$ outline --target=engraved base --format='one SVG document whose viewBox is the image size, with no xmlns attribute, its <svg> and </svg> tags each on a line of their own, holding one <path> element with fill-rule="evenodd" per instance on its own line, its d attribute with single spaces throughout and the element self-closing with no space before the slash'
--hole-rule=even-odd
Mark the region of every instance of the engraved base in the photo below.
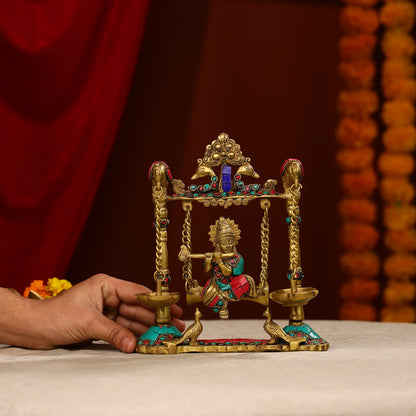
<svg viewBox="0 0 416 416">
<path fill-rule="evenodd" d="M 190 345 L 189 340 L 177 345 L 174 344 L 166 345 L 161 342 L 153 343 L 153 345 L 146 344 L 140 339 L 137 344 L 136 352 L 146 354 L 173 354 L 193 352 L 208 353 L 263 352 L 289 352 L 290 348 L 288 343 L 283 341 L 275 344 L 268 344 L 269 340 L 261 339 L 219 339 L 215 340 L 198 340 L 196 345 Z M 329 345 L 325 340 L 319 341 L 315 339 L 300 343 L 297 351 L 328 351 Z"/>
</svg>

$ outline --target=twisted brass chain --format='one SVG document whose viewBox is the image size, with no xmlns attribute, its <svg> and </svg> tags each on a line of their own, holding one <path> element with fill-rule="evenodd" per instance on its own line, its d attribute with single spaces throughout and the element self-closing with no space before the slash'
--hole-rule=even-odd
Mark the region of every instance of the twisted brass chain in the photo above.
<svg viewBox="0 0 416 416">
<path fill-rule="evenodd" d="M 162 188 L 159 186 L 153 189 L 153 197 L 155 208 L 155 220 L 156 242 L 156 253 L 155 266 L 154 279 L 162 278 L 162 254 L 161 231 L 161 207 L 160 198 L 163 192 Z"/>
<path fill-rule="evenodd" d="M 186 212 L 185 221 L 184 219 L 182 234 L 182 244 L 186 246 L 190 254 L 191 252 L 191 219 L 192 203 L 188 202 L 189 203 L 183 203 L 183 208 Z M 198 282 L 192 278 L 192 263 L 190 258 L 187 258 L 184 262 L 182 270 L 182 275 L 185 282 L 185 291 L 190 292 L 192 288 L 198 287 Z"/>
<path fill-rule="evenodd" d="M 261 200 L 260 204 L 264 212 L 261 224 L 261 261 L 260 282 L 260 286 L 264 292 L 269 290 L 268 279 L 268 267 L 269 245 L 269 234 L 270 230 L 269 221 L 269 215 L 268 211 L 271 204 L 269 200 Z"/>
<path fill-rule="evenodd" d="M 300 191 L 300 186 L 296 189 L 291 189 L 292 197 L 287 200 L 287 210 L 289 221 L 289 243 L 290 247 L 289 254 L 289 266 L 290 270 L 294 273 L 300 269 L 301 260 L 300 258 L 299 235 L 299 231 L 300 211 L 299 207 Z"/>
</svg>

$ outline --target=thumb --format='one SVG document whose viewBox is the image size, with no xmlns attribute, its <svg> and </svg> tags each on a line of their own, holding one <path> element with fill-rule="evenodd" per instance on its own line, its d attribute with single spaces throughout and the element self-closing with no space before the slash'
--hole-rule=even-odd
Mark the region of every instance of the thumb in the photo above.
<svg viewBox="0 0 416 416">
<path fill-rule="evenodd" d="M 136 343 L 137 343 L 135 335 L 131 331 L 124 327 L 111 320 L 103 315 L 99 314 L 95 323 L 94 328 L 91 328 L 92 336 L 97 339 L 100 339 L 109 343 L 121 351 L 126 353 L 130 353 L 135 351 Z"/>
</svg>

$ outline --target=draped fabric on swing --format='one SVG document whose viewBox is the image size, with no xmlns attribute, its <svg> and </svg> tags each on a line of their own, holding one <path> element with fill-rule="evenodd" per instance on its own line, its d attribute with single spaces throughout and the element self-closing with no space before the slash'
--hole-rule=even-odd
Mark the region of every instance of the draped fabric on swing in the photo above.
<svg viewBox="0 0 416 416">
<path fill-rule="evenodd" d="M 104 0 L 0 0 L 0 286 L 10 286 L 20 290 L 33 279 L 47 279 L 56 275 L 62 277 L 87 217 L 111 150 L 129 87 L 144 29 L 149 0 L 108 1 Z"/>
</svg>

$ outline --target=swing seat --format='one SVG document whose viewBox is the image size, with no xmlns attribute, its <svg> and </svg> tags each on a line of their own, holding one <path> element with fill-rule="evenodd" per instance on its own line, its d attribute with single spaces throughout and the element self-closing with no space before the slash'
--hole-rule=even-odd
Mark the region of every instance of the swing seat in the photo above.
<svg viewBox="0 0 416 416">
<path fill-rule="evenodd" d="M 270 305 L 269 304 L 269 293 L 268 289 L 261 288 L 260 286 L 256 286 L 257 296 L 248 296 L 238 299 L 239 301 L 242 300 L 250 301 L 256 303 L 266 306 Z M 186 295 L 186 302 L 188 306 L 198 303 L 202 301 L 202 292 L 205 287 L 198 286 L 189 291 Z"/>
</svg>

